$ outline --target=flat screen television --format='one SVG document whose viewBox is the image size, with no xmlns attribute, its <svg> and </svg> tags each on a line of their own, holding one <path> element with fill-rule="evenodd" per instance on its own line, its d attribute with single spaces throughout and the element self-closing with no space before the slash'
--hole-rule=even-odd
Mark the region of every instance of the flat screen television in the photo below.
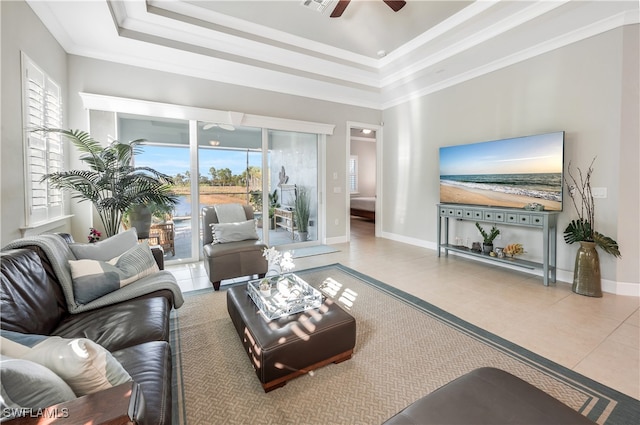
<svg viewBox="0 0 640 425">
<path fill-rule="evenodd" d="M 520 208 L 532 203 L 542 204 L 545 210 L 561 211 L 564 161 L 564 131 L 545 134 L 445 147 L 439 149 L 440 203 L 447 203 L 499 207 Z"/>
</svg>

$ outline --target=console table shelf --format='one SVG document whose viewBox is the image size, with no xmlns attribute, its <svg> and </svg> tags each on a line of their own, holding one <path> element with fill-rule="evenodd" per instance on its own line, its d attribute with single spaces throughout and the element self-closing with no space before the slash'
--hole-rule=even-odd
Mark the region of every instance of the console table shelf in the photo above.
<svg viewBox="0 0 640 425">
<path fill-rule="evenodd" d="M 544 285 L 548 286 L 550 282 L 556 282 L 556 255 L 557 233 L 557 218 L 560 212 L 552 211 L 532 211 L 517 209 L 506 209 L 447 204 L 438 204 L 437 246 L 439 258 L 443 249 L 446 257 L 449 251 L 461 253 L 475 258 L 487 260 L 500 264 L 515 266 L 534 270 L 542 268 Z M 472 250 L 465 246 L 449 244 L 449 218 L 461 221 L 469 221 L 490 223 L 497 226 L 504 225 L 526 227 L 539 229 L 542 233 L 543 253 L 542 262 L 535 262 L 518 258 L 500 258 Z M 442 224 L 444 220 L 444 232 Z"/>
<path fill-rule="evenodd" d="M 441 248 L 451 251 L 463 253 L 472 256 L 510 265 L 531 269 L 538 269 L 543 268 L 543 264 L 515 257 L 510 258 L 508 257 L 502 258 L 494 257 L 479 251 L 474 251 L 466 247 L 446 244 L 441 244 Z"/>
</svg>

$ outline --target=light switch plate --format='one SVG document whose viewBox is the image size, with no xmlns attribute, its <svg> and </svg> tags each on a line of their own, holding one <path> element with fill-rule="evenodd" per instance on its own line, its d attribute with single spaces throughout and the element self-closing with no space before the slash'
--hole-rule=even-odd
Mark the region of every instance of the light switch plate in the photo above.
<svg viewBox="0 0 640 425">
<path fill-rule="evenodd" d="M 592 194 L 594 198 L 603 198 L 601 199 L 607 198 L 607 188 L 605 187 L 593 187 L 592 190 Z"/>
</svg>

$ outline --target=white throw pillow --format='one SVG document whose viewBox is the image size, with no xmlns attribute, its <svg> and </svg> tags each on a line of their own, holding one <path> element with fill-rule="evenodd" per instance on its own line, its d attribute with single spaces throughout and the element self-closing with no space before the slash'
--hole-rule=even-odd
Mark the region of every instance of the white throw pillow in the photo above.
<svg viewBox="0 0 640 425">
<path fill-rule="evenodd" d="M 145 276 L 159 272 L 159 269 L 152 254 L 147 242 L 136 245 L 122 254 L 107 261 L 101 261 L 89 259 L 69 260 L 69 264 L 71 272 L 74 297 L 79 304 L 86 304 L 104 295 L 127 285 Z"/>
<path fill-rule="evenodd" d="M 86 338 L 78 338 L 68 339 L 57 336 L 48 336 L 24 334 L 2 330 L 1 347 L 2 355 L 31 361 L 39 364 L 49 369 L 65 381 L 77 396 L 82 396 L 106 389 L 131 381 L 131 377 L 117 360 L 102 346 Z"/>
<path fill-rule="evenodd" d="M 14 409 L 40 409 L 77 398 L 75 394 L 66 382 L 49 369 L 37 363 L 28 360 L 12 358 L 1 354 L 0 359 L 0 373 L 1 395 L 0 404 L 2 408 L 2 420 L 7 419 L 13 416 L 10 412 Z"/>
<path fill-rule="evenodd" d="M 68 245 L 77 259 L 87 259 L 103 261 L 108 261 L 123 254 L 125 252 L 134 247 L 138 242 L 137 233 L 135 227 L 123 232 L 119 233 L 104 240 L 96 243 L 75 243 Z"/>
<path fill-rule="evenodd" d="M 259 239 L 256 229 L 255 220 L 248 220 L 243 222 L 227 223 L 214 223 L 210 224 L 213 238 L 212 244 L 234 242 L 248 240 L 255 240 Z"/>
</svg>

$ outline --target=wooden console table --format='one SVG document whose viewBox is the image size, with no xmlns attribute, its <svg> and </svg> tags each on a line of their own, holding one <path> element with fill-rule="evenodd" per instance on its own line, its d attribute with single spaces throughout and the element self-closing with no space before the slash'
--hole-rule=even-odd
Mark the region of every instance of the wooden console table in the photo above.
<svg viewBox="0 0 640 425">
<path fill-rule="evenodd" d="M 450 204 L 438 204 L 437 245 L 439 258 L 443 249 L 446 257 L 449 251 L 462 253 L 472 257 L 493 261 L 500 265 L 506 264 L 531 269 L 542 269 L 544 286 L 548 286 L 550 282 L 556 282 L 557 219 L 559 211 L 532 211 L 520 209 L 504 209 L 489 207 L 480 207 Z M 449 244 L 449 218 L 462 221 L 487 222 L 497 226 L 501 225 L 518 226 L 541 229 L 543 242 L 543 258 L 541 263 L 534 262 L 517 258 L 498 258 L 472 250 L 467 247 Z M 442 224 L 444 220 L 444 242 L 442 236 Z"/>
<path fill-rule="evenodd" d="M 294 211 L 286 209 L 279 208 L 275 208 L 274 213 L 276 220 L 276 231 L 278 226 L 292 233 L 292 240 L 295 239 L 295 230 L 296 230 L 294 218 Z M 280 218 L 280 221 L 277 219 Z"/>
</svg>

